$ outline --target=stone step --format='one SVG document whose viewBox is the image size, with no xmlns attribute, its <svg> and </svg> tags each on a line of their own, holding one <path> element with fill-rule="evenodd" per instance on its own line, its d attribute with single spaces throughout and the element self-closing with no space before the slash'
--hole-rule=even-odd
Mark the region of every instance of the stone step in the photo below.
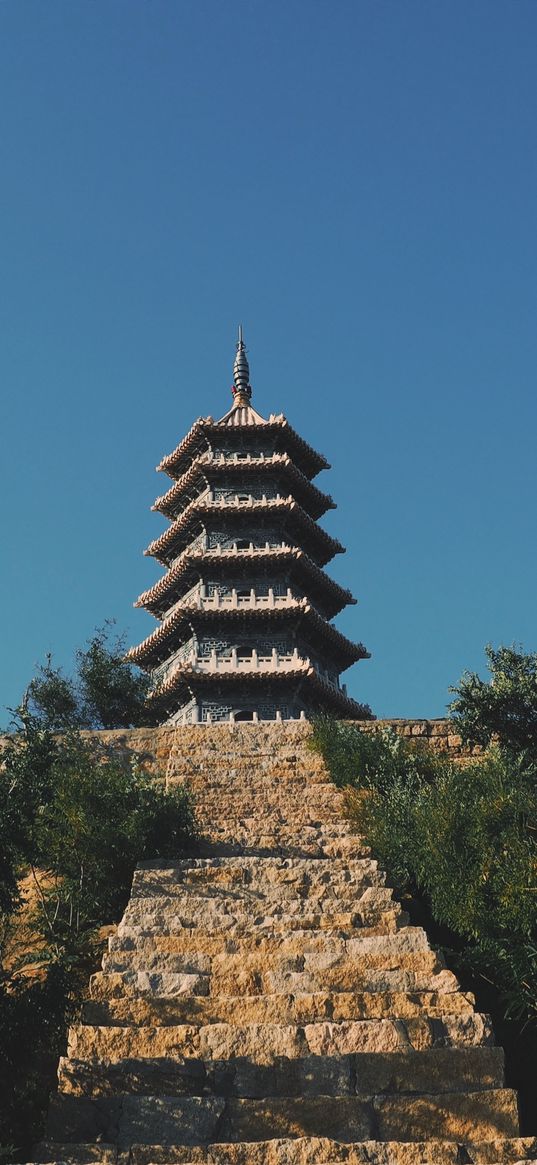
<svg viewBox="0 0 537 1165">
<path fill-rule="evenodd" d="M 117 1165 L 118 1152 L 117 1145 L 102 1142 L 87 1144 L 81 1143 L 63 1144 L 43 1142 L 37 1146 L 34 1161 L 40 1163 L 51 1162 L 62 1162 L 66 1165 L 92 1165 L 96 1163 L 100 1165 Z M 183 1149 L 179 1147 L 178 1152 L 180 1157 L 185 1153 Z M 157 1154 L 161 1151 L 161 1146 L 155 1147 Z M 208 1162 L 208 1152 L 206 1158 Z"/>
<path fill-rule="evenodd" d="M 154 910 L 134 909 L 126 913 L 117 931 L 120 937 L 153 934 L 169 935 L 187 930 L 207 931 L 216 929 L 240 931 L 246 928 L 254 934 L 265 928 L 276 935 L 297 930 L 329 930 L 351 932 L 380 927 L 393 930 L 397 921 L 404 920 L 408 926 L 408 916 L 401 911 L 401 907 L 387 896 L 387 903 L 379 904 L 366 902 L 356 908 L 345 909 L 345 904 L 328 900 L 312 904 L 309 910 L 301 898 L 283 908 L 275 903 L 230 901 L 222 911 L 211 901 L 200 902 L 198 910 L 189 902 L 185 903 L 185 909 L 174 900 L 174 908 L 166 910 L 156 906 Z"/>
<path fill-rule="evenodd" d="M 314 1097 L 319 1096 L 358 1097 L 372 1102 L 379 1094 L 420 1094 L 434 1089 L 434 1095 L 503 1088 L 503 1056 L 500 1048 L 439 1048 L 417 1053 L 410 1051 L 292 1057 L 285 1055 L 272 1057 L 269 1062 L 255 1062 L 247 1056 L 221 1059 L 204 1057 L 175 1059 L 167 1053 L 151 1057 L 126 1057 L 113 1061 L 66 1058 L 60 1060 L 59 1083 L 61 1093 L 82 1097 L 101 1097 L 121 1094 L 236 1097 L 253 1099 Z"/>
<path fill-rule="evenodd" d="M 154 939 L 157 944 L 167 944 L 167 940 L 194 941 L 197 935 L 201 949 L 221 950 L 224 938 L 227 943 L 266 936 L 274 939 L 291 937 L 296 933 L 326 934 L 330 938 L 350 939 L 392 935 L 409 925 L 409 917 L 396 903 L 391 910 L 342 911 L 287 914 L 278 916 L 244 910 L 232 913 L 220 912 L 216 909 L 200 910 L 198 916 L 189 917 L 176 913 L 167 915 L 140 917 L 139 923 L 132 923 L 127 917 L 117 929 L 117 940 L 136 947 L 141 946 Z M 129 945 L 112 949 L 132 949 Z"/>
<path fill-rule="evenodd" d="M 308 1137 L 290 1140 L 277 1138 L 266 1141 L 210 1145 L 206 1148 L 180 1145 L 132 1145 L 130 1151 L 131 1165 L 269 1165 L 459 1165 L 464 1160 L 475 1165 L 514 1165 L 522 1161 L 529 1165 L 537 1158 L 537 1139 L 532 1137 L 522 1138 L 502 1138 L 476 1143 L 429 1139 L 425 1142 L 367 1141 L 346 1144 L 323 1137 Z M 67 1165 L 82 1165 L 100 1161 L 104 1165 L 115 1165 L 117 1153 L 116 1146 L 103 1144 L 89 1145 L 42 1143 L 36 1158 L 40 1162 L 62 1161 Z"/>
<path fill-rule="evenodd" d="M 130 940 L 122 940 L 127 948 L 115 948 L 103 956 L 102 965 L 104 971 L 126 973 L 139 971 L 151 974 L 211 974 L 211 994 L 239 994 L 249 980 L 255 977 L 256 987 L 250 993 L 272 994 L 283 989 L 279 986 L 271 986 L 272 982 L 284 982 L 287 974 L 305 976 L 296 980 L 297 989 L 305 982 L 302 991 L 320 990 L 324 987 L 334 990 L 380 990 L 379 986 L 365 986 L 370 983 L 402 984 L 401 973 L 408 971 L 436 972 L 442 969 L 437 956 L 431 951 L 402 951 L 397 961 L 387 952 L 346 952 L 341 939 L 341 950 L 325 952 L 320 945 L 302 954 L 289 937 L 279 939 L 247 938 L 242 946 L 243 935 L 226 943 L 226 936 L 208 936 L 205 945 L 194 932 L 187 940 L 188 931 L 184 937 L 173 936 L 143 940 L 129 947 Z M 230 992 L 227 985 L 239 981 L 241 988 Z M 397 937 L 396 935 L 374 935 L 374 939 Z M 319 936 L 317 932 L 300 932 L 302 936 L 312 934 Z M 404 986 L 390 989 L 408 989 L 404 979 Z M 416 989 L 437 989 L 433 986 Z M 364 944 L 373 939 L 365 937 Z"/>
<path fill-rule="evenodd" d="M 149 928 L 151 933 L 157 932 L 169 934 L 187 929 L 212 929 L 216 926 L 241 928 L 247 923 L 252 931 L 262 926 L 271 927 L 276 934 L 286 928 L 351 930 L 368 926 L 381 925 L 386 920 L 403 916 L 401 906 L 386 892 L 386 902 L 347 902 L 330 898 L 314 901 L 310 904 L 299 898 L 280 904 L 273 900 L 264 901 L 233 898 L 222 909 L 212 900 L 199 901 L 199 908 L 187 900 L 183 903 L 174 898 L 174 907 L 164 911 L 159 908 L 133 910 L 126 913 L 117 929 L 120 935 L 140 933 Z"/>
<path fill-rule="evenodd" d="M 146 1057 L 200 1057 L 210 1061 L 246 1057 L 252 1062 L 268 1063 L 276 1057 L 298 1058 L 313 1055 L 317 1057 L 359 1053 L 417 1052 L 436 1047 L 489 1045 L 493 1042 L 489 1017 L 476 1013 L 469 1016 L 447 1015 L 437 1020 L 422 1016 L 408 1019 L 349 1020 L 338 1023 L 326 1021 L 302 1025 L 276 1023 L 262 1024 L 245 1024 L 238 1011 L 238 1023 L 217 1023 L 205 1026 L 188 1023 L 174 1026 L 154 1027 L 98 1026 L 83 1024 L 74 1025 L 69 1029 L 68 1054 L 76 1059 L 113 1061 Z M 501 1058 L 501 1049 L 492 1049 L 495 1056 Z"/>
<path fill-rule="evenodd" d="M 266 838 L 269 848 L 265 857 L 278 856 L 279 848 L 285 844 L 292 845 L 297 848 L 296 857 L 324 856 L 320 854 L 309 854 L 307 847 L 321 844 L 334 847 L 339 846 L 342 852 L 338 855 L 333 847 L 329 856 L 354 857 L 369 856 L 370 849 L 359 835 L 350 834 L 340 825 L 305 819 L 298 827 L 290 827 L 285 813 L 270 816 L 266 814 L 248 816 L 237 811 L 222 816 L 219 804 L 204 809 L 203 805 L 196 804 L 196 815 L 203 833 L 209 837 L 222 839 L 240 837 L 249 845 L 259 844 L 259 838 Z"/>
<path fill-rule="evenodd" d="M 381 1094 L 366 1100 L 356 1097 L 327 1095 L 310 1097 L 253 1099 L 211 1097 L 123 1096 L 90 1098 L 59 1094 L 52 1098 L 47 1135 L 53 1141 L 56 1135 L 63 1141 L 116 1141 L 122 1149 L 140 1143 L 160 1144 L 207 1145 L 216 1139 L 223 1142 L 265 1141 L 275 1137 L 284 1138 L 321 1136 L 344 1142 L 371 1140 L 423 1140 L 430 1138 L 475 1141 L 518 1136 L 518 1119 L 515 1095 L 510 1089 L 492 1089 L 436 1094 Z"/>
<path fill-rule="evenodd" d="M 456 980 L 452 973 L 442 968 L 434 954 L 430 953 L 403 955 L 389 967 L 372 965 L 371 961 L 342 959 L 328 966 L 320 966 L 317 970 L 312 960 L 305 970 L 286 965 L 267 969 L 264 960 L 238 960 L 235 966 L 230 967 L 228 958 L 220 965 L 214 960 L 208 993 L 214 996 L 245 994 L 301 993 L 316 992 L 323 989 L 346 992 L 355 990 L 367 992 L 390 991 L 452 991 L 456 989 Z"/>
<path fill-rule="evenodd" d="M 315 974 L 311 968 L 306 971 L 300 969 L 300 959 L 284 961 L 284 967 L 267 970 L 262 960 L 241 960 L 230 967 L 228 958 L 222 964 L 216 960 L 211 974 L 211 960 L 206 957 L 186 960 L 179 971 L 139 969 L 127 969 L 93 975 L 91 982 L 92 995 L 103 998 L 116 997 L 125 993 L 149 998 L 204 997 L 268 996 L 313 994 L 325 991 L 333 993 L 422 993 L 452 994 L 459 988 L 455 976 L 443 967 L 435 955 L 430 952 L 425 954 L 404 956 L 388 969 L 353 963 L 350 967 L 342 961 Z"/>
<path fill-rule="evenodd" d="M 382 959 L 390 961 L 407 953 L 431 953 L 425 932 L 422 927 L 403 926 L 394 934 L 367 935 L 341 932 L 331 935 L 322 930 L 295 930 L 287 935 L 249 933 L 236 935 L 226 932 L 222 934 L 189 928 L 170 935 L 156 933 L 140 938 L 124 933 L 109 936 L 109 952 L 123 956 L 131 955 L 138 960 L 151 955 L 181 955 L 192 952 L 220 956 L 227 953 L 231 957 L 261 954 L 268 959 L 273 957 L 300 956 L 307 960 L 313 954 L 330 962 L 337 957 Z"/>
<path fill-rule="evenodd" d="M 359 910 L 366 908 L 380 910 L 394 907 L 393 890 L 373 877 L 364 882 L 338 881 L 328 884 L 323 880 L 282 883 L 278 887 L 269 881 L 262 887 L 248 885 L 246 881 L 216 879 L 208 880 L 205 886 L 196 877 L 191 886 L 173 887 L 171 894 L 158 892 L 133 895 L 124 916 L 125 920 L 145 912 L 157 913 L 165 911 L 170 914 L 187 911 L 192 915 L 198 916 L 200 909 L 217 908 L 223 913 L 233 909 L 248 909 L 250 913 L 260 912 L 287 913 L 306 909 L 313 911 L 323 908 L 347 910 Z"/>
<path fill-rule="evenodd" d="M 311 806 L 308 812 L 303 814 L 300 825 L 292 826 L 289 821 L 291 807 L 282 805 L 280 809 L 269 809 L 258 803 L 257 797 L 253 797 L 251 803 L 245 802 L 240 803 L 230 798 L 229 802 L 216 795 L 213 800 L 208 798 L 196 802 L 197 814 L 207 819 L 213 828 L 231 828 L 248 826 L 255 834 L 271 832 L 277 828 L 298 840 L 303 830 L 314 831 L 319 836 L 345 838 L 349 832 L 343 828 L 340 812 L 323 810 L 321 806 Z M 360 844 L 364 844 L 363 839 L 357 836 Z"/>
<path fill-rule="evenodd" d="M 258 889 L 266 895 L 270 887 L 278 888 L 287 885 L 302 886 L 306 889 L 322 883 L 335 887 L 340 884 L 366 887 L 372 885 L 379 887 L 385 884 L 385 873 L 380 870 L 376 859 L 367 856 L 352 859 L 314 858 L 287 858 L 279 856 L 258 857 L 254 856 L 187 857 L 176 863 L 147 862 L 138 866 L 133 877 L 132 892 L 133 897 L 155 894 L 174 895 L 196 886 L 204 889 L 214 884 L 240 887 L 243 883 L 250 890 Z"/>
<path fill-rule="evenodd" d="M 293 747 L 275 732 L 271 739 L 268 735 L 264 744 L 260 741 L 251 742 L 245 737 L 241 738 L 231 735 L 226 739 L 222 733 L 219 741 L 201 740 L 192 747 L 185 749 L 183 740 L 178 748 L 172 747 L 168 754 L 168 768 L 176 772 L 190 772 L 206 761 L 210 771 L 232 770 L 248 766 L 269 771 L 280 770 L 296 767 L 308 767 L 312 774 L 323 773 L 326 781 L 326 770 L 321 756 L 307 745 L 305 737 L 301 739 L 297 737 Z M 202 731 L 209 732 L 205 725 Z"/>
<path fill-rule="evenodd" d="M 301 828 L 305 827 L 317 829 L 328 834 L 343 836 L 349 831 L 344 826 L 341 807 L 334 802 L 327 804 L 324 796 L 311 800 L 308 794 L 300 788 L 288 794 L 288 799 L 274 803 L 274 798 L 262 797 L 254 790 L 249 798 L 235 794 L 226 794 L 216 790 L 210 794 L 196 797 L 196 807 L 201 809 L 203 814 L 219 814 L 212 819 L 215 826 L 224 825 L 242 824 L 247 821 L 255 823 L 256 832 L 269 822 L 282 825 L 289 833 L 298 836 Z M 293 808 L 296 815 L 297 801 L 307 796 L 308 800 L 299 822 L 293 825 Z"/>
<path fill-rule="evenodd" d="M 475 1003 L 474 996 L 458 991 L 443 994 L 426 992 L 412 994 L 383 992 L 369 993 L 320 992 L 312 994 L 253 996 L 206 998 L 187 995 L 152 999 L 142 998 L 125 989 L 124 980 L 119 976 L 119 983 L 114 985 L 109 982 L 114 976 L 95 976 L 94 997 L 84 1003 L 82 1014 L 83 1023 L 105 1026 L 171 1026 L 188 1022 L 204 1025 L 233 1022 L 239 1015 L 243 1024 L 256 1023 L 306 1024 L 327 1020 L 338 1022 L 350 1020 L 396 1018 L 404 1019 L 425 1017 L 429 1020 L 455 1015 L 471 1019 Z"/>
<path fill-rule="evenodd" d="M 537 1140 L 533 1138 L 499 1138 L 495 1140 L 465 1145 L 455 1141 L 430 1139 L 425 1142 L 389 1142 L 367 1141 L 346 1144 L 323 1137 L 309 1137 L 290 1140 L 277 1139 L 255 1143 L 213 1144 L 206 1149 L 201 1147 L 132 1145 L 130 1152 L 131 1165 L 148 1165 L 153 1162 L 157 1165 L 344 1165 L 442 1165 L 460 1165 L 462 1159 L 480 1165 L 510 1165 L 522 1160 L 529 1165 L 537 1154 Z M 64 1146 L 65 1152 L 69 1154 L 69 1146 Z"/>
<path fill-rule="evenodd" d="M 314 781 L 306 768 L 288 767 L 276 776 L 267 769 L 258 771 L 250 765 L 243 768 L 239 776 L 231 770 L 223 770 L 216 774 L 212 773 L 208 781 L 207 771 L 197 773 L 191 772 L 183 777 L 183 782 L 203 801 L 219 794 L 231 803 L 233 796 L 239 805 L 258 796 L 260 803 L 276 808 L 281 804 L 289 805 L 293 797 L 303 794 L 305 799 L 304 809 L 305 813 L 313 805 L 320 805 L 323 810 L 335 807 L 340 808 L 343 802 L 343 795 L 334 785 L 326 780 L 326 774 L 318 773 Z M 180 783 L 180 778 L 171 778 L 176 785 Z M 294 801 L 295 821 L 297 805 Z"/>
<path fill-rule="evenodd" d="M 350 973 L 353 969 L 358 974 L 360 968 L 390 969 L 396 959 L 398 967 L 407 966 L 405 960 L 414 956 L 418 961 L 409 965 L 413 969 L 436 966 L 438 958 L 429 948 L 425 933 L 421 928 L 403 926 L 393 933 L 386 934 L 351 932 L 335 932 L 331 934 L 321 930 L 295 930 L 287 934 L 279 935 L 269 932 L 207 932 L 188 929 L 169 935 L 156 933 L 141 937 L 115 934 L 110 937 L 108 950 L 103 957 L 102 966 L 104 971 L 143 970 L 180 972 L 188 970 L 218 973 L 248 967 L 264 970 L 283 969 L 318 973 L 340 964 Z"/>
<path fill-rule="evenodd" d="M 256 857 L 263 858 L 277 854 L 287 858 L 298 858 L 325 859 L 331 857 L 336 859 L 357 858 L 367 855 L 368 849 L 353 838 L 328 839 L 319 838 L 316 831 L 311 831 L 311 836 L 304 830 L 295 838 L 275 831 L 258 835 L 247 829 L 240 831 L 217 830 L 202 822 L 205 840 L 199 847 L 202 853 Z"/>
<path fill-rule="evenodd" d="M 349 882 L 332 885 L 321 880 L 314 884 L 305 880 L 299 884 L 284 884 L 276 891 L 272 884 L 257 889 L 244 883 L 231 885 L 215 883 L 203 887 L 196 883 L 196 888 L 183 889 L 183 893 L 174 895 L 158 894 L 132 897 L 126 909 L 119 927 L 139 924 L 147 919 L 153 924 L 178 914 L 186 918 L 198 919 L 206 912 L 218 911 L 219 915 L 243 913 L 251 917 L 260 913 L 277 918 L 303 912 L 310 913 L 321 910 L 357 912 L 379 912 L 399 908 L 389 887 L 375 885 L 363 886 Z"/>
<path fill-rule="evenodd" d="M 188 786 L 204 812 L 220 809 L 220 820 L 230 822 L 251 818 L 257 821 L 257 825 L 269 819 L 281 820 L 291 830 L 298 834 L 298 825 L 293 826 L 293 810 L 296 815 L 297 802 L 305 801 L 301 824 L 335 827 L 343 834 L 341 796 L 332 792 L 327 794 L 320 785 L 312 792 L 305 783 L 286 788 L 284 796 L 280 788 L 279 793 L 262 783 L 239 793 L 230 785 L 227 789 L 215 787 L 197 792 L 190 782 Z"/>
<path fill-rule="evenodd" d="M 229 751 L 218 752 L 217 765 L 213 753 L 201 751 L 187 758 L 170 757 L 168 779 L 172 781 L 188 780 L 219 781 L 226 779 L 241 784 L 250 777 L 257 780 L 260 774 L 279 783 L 288 779 L 307 777 L 313 786 L 315 783 L 326 784 L 327 774 L 322 760 L 311 753 L 298 752 L 294 755 L 281 756 L 267 753 L 254 755 L 245 751 L 239 752 Z"/>
</svg>

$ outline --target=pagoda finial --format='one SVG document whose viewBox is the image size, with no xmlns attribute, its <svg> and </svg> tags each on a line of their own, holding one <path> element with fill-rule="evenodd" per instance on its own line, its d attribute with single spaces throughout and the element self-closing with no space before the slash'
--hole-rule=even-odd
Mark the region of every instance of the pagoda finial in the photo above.
<svg viewBox="0 0 537 1165">
<path fill-rule="evenodd" d="M 249 381 L 249 367 L 243 337 L 242 325 L 238 326 L 238 334 L 237 349 L 234 363 L 232 392 L 234 397 L 234 402 L 237 407 L 248 405 L 250 402 L 252 390 Z"/>
</svg>

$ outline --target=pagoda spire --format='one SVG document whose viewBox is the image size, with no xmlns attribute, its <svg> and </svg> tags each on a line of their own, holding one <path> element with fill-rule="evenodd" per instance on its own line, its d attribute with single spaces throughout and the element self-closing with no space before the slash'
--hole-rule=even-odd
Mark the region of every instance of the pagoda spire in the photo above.
<svg viewBox="0 0 537 1165">
<path fill-rule="evenodd" d="M 246 354 L 246 350 L 243 338 L 242 325 L 239 325 L 237 347 L 233 371 L 233 384 L 232 391 L 234 398 L 234 403 L 236 407 L 240 407 L 247 406 L 250 402 L 252 391 L 249 381 L 249 366 Z"/>
</svg>

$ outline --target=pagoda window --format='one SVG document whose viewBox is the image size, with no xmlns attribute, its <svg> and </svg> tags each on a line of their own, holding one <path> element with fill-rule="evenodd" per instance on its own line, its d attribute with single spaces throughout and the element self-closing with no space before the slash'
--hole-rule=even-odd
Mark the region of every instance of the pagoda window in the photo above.
<svg viewBox="0 0 537 1165">
<path fill-rule="evenodd" d="M 237 599 L 247 599 L 251 598 L 251 589 L 242 589 L 237 591 Z"/>
<path fill-rule="evenodd" d="M 211 581 L 212 582 L 207 583 L 207 592 L 209 596 L 213 596 L 217 594 L 221 596 L 230 594 L 231 588 L 228 584 L 224 583 L 219 583 Z"/>
<path fill-rule="evenodd" d="M 250 540 L 242 539 L 238 540 L 234 543 L 236 550 L 249 550 L 251 545 Z"/>
<path fill-rule="evenodd" d="M 252 644 L 246 644 L 238 644 L 236 648 L 238 658 L 243 659 L 251 658 L 252 654 Z"/>
<path fill-rule="evenodd" d="M 219 722 L 229 720 L 232 709 L 229 705 L 225 705 L 217 703 L 204 703 L 202 707 L 201 719 L 204 723 L 210 719 Z"/>
<path fill-rule="evenodd" d="M 228 535 L 226 532 L 214 530 L 208 536 L 208 549 L 215 549 L 220 545 L 224 549 L 233 549 L 235 545 L 235 541 L 233 537 Z"/>
<path fill-rule="evenodd" d="M 234 711 L 233 716 L 235 722 L 240 722 L 253 721 L 254 717 L 254 712 L 250 710 L 244 709 Z"/>
</svg>

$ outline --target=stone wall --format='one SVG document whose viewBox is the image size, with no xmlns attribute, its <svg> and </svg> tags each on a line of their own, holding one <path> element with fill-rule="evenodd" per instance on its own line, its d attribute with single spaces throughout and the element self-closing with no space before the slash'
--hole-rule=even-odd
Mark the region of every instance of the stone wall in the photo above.
<svg viewBox="0 0 537 1165">
<path fill-rule="evenodd" d="M 240 732 L 258 736 L 268 743 L 273 739 L 275 746 L 279 746 L 283 737 L 293 740 L 298 733 L 301 737 L 312 731 L 308 722 L 290 721 L 279 723 L 269 721 L 256 724 L 225 724 L 168 726 L 124 730 L 104 731 L 99 734 L 104 742 L 117 743 L 124 742 L 126 747 L 144 755 L 147 763 L 160 773 L 165 774 L 173 747 L 179 747 L 187 755 L 198 747 L 199 734 L 205 734 L 207 743 L 217 754 L 221 741 L 224 751 L 228 746 L 229 735 Z M 454 732 L 452 723 L 445 719 L 382 719 L 384 720 L 352 722 L 369 733 L 389 726 L 403 736 L 430 747 L 436 752 L 444 752 L 456 758 L 466 759 L 481 750 L 477 747 L 473 749 L 463 746 L 459 735 Z"/>
<path fill-rule="evenodd" d="M 372 721 L 362 721 L 354 722 L 364 731 L 372 732 L 384 727 L 391 727 L 400 735 L 418 742 L 425 742 L 437 752 L 448 752 L 451 756 L 467 758 L 472 755 L 479 755 L 482 751 L 481 746 L 470 747 L 463 745 L 461 737 L 455 730 L 453 723 L 449 720 L 444 718 L 432 719 L 409 719 L 395 718 Z"/>
</svg>

